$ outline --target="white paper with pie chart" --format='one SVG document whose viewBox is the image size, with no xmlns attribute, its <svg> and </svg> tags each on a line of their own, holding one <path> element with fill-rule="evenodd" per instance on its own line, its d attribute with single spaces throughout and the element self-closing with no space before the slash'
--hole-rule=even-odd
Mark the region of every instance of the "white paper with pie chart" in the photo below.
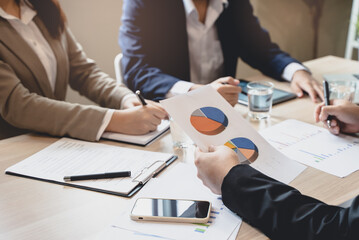
<svg viewBox="0 0 359 240">
<path fill-rule="evenodd" d="M 230 105 L 211 85 L 207 85 L 187 93 L 175 96 L 162 101 L 161 104 L 172 118 L 193 141 L 201 151 L 206 152 L 212 146 L 226 145 L 236 153 L 237 159 L 250 164 L 255 169 L 275 179 L 285 183 L 289 183 L 305 169 L 306 167 L 290 159 L 272 147 L 253 127 L 249 121 L 243 118 L 242 114 Z"/>
</svg>

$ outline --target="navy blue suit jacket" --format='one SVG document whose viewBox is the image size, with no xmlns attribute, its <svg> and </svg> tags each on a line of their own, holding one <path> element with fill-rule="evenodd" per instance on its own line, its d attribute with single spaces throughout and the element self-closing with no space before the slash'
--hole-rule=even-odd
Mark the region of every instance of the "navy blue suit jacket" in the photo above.
<svg viewBox="0 0 359 240">
<path fill-rule="evenodd" d="M 261 173 L 250 166 L 241 164 L 232 168 L 224 179 L 222 186 L 222 198 L 225 205 L 231 210 L 243 218 L 243 220 L 260 230 L 272 240 L 344 240 L 359 240 L 359 195 L 354 199 L 350 207 L 344 208 L 326 204 L 318 200 L 302 194 L 297 190 L 289 186 L 275 180 Z"/>
<path fill-rule="evenodd" d="M 131 90 L 140 90 L 145 98 L 157 100 L 163 99 L 172 86 L 179 80 L 190 81 L 190 71 L 187 34 L 186 27 L 186 16 L 182 0 L 124 0 L 122 22 L 120 29 L 119 43 L 123 53 L 122 65 L 124 81 Z M 280 49 L 277 45 L 271 42 L 268 32 L 261 27 L 258 20 L 253 14 L 253 10 L 249 0 L 229 0 L 229 5 L 222 13 L 216 22 L 218 33 L 222 48 L 224 59 L 225 76 L 235 76 L 238 57 L 251 66 L 259 70 L 264 74 L 281 81 L 281 75 L 285 67 L 292 62 L 298 62 Z"/>
</svg>

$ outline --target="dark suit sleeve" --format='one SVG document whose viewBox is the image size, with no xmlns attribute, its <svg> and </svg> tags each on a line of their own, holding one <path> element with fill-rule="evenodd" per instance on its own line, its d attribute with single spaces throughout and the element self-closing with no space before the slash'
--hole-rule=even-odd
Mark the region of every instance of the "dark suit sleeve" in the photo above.
<svg viewBox="0 0 359 240">
<path fill-rule="evenodd" d="M 231 12 L 227 15 L 231 17 L 230 20 L 234 26 L 234 30 L 232 33 L 232 38 L 235 39 L 237 48 L 237 54 L 241 59 L 252 67 L 261 71 L 262 73 L 278 80 L 282 80 L 281 76 L 285 67 L 289 64 L 295 62 L 300 63 L 299 61 L 289 56 L 289 54 L 281 50 L 278 45 L 272 42 L 269 33 L 264 29 L 260 25 L 258 18 L 253 15 L 253 8 L 248 0 L 242 0 L 240 1 L 234 0 L 230 2 L 228 11 Z"/>
<path fill-rule="evenodd" d="M 157 20 L 158 16 L 163 14 L 161 9 L 157 3 L 151 1 L 135 0 L 124 0 L 122 20 L 122 24 L 120 28 L 119 43 L 123 53 L 122 64 L 125 84 L 134 91 L 140 90 L 144 97 L 149 99 L 158 100 L 163 99 L 167 93 L 179 79 L 169 74 L 164 73 L 158 66 L 159 65 L 156 61 L 156 55 L 161 55 L 165 49 L 161 45 L 168 36 L 159 30 L 161 27 Z"/>
<path fill-rule="evenodd" d="M 344 208 L 328 205 L 316 199 L 303 195 L 295 189 L 289 186 L 275 180 L 259 172 L 248 165 L 239 165 L 232 168 L 225 178 L 222 185 L 222 195 L 224 204 L 231 210 L 239 215 L 247 222 L 260 230 L 265 234 L 272 239 L 289 239 L 293 240 L 314 239 L 318 240 L 339 239 L 359 239 L 359 198 L 357 197 L 349 208 Z"/>
</svg>

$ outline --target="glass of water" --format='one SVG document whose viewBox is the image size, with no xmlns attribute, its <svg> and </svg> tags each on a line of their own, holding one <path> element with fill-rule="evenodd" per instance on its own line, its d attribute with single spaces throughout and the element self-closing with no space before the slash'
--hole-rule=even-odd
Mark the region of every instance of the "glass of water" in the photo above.
<svg viewBox="0 0 359 240">
<path fill-rule="evenodd" d="M 173 147 L 178 148 L 187 148 L 194 144 L 193 142 L 189 137 L 182 129 L 173 119 L 174 118 L 170 117 L 170 127 L 171 135 L 173 143 Z"/>
<path fill-rule="evenodd" d="M 352 81 L 340 80 L 336 80 L 338 81 L 334 81 L 330 82 L 329 87 L 330 85 L 330 99 L 341 99 L 346 100 L 352 102 L 355 96 L 356 88 L 356 82 Z"/>
<path fill-rule="evenodd" d="M 248 93 L 248 98 L 249 116 L 254 119 L 262 119 L 269 118 L 270 116 L 271 111 L 272 107 L 272 100 L 274 84 L 270 82 L 266 81 L 263 81 L 259 82 L 251 82 L 247 84 Z"/>
</svg>

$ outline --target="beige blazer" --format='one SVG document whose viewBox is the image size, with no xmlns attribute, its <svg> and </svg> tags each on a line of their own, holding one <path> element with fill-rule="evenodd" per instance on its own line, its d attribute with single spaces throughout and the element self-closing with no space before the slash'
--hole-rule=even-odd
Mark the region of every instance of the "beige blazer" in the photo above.
<svg viewBox="0 0 359 240">
<path fill-rule="evenodd" d="M 53 39 L 39 18 L 35 17 L 35 22 L 52 49 L 57 61 L 57 75 L 55 91 L 52 91 L 44 68 L 36 54 L 11 25 L 4 19 L 0 18 L 0 139 L 9 137 L 32 131 L 46 133 L 57 136 L 68 136 L 91 141 L 95 140 L 107 109 L 103 107 L 118 109 L 124 96 L 132 92 L 124 86 L 120 85 L 99 69 L 93 61 L 87 58 L 81 47 L 76 41 L 69 29 L 66 29 L 59 39 Z M 69 103 L 64 101 L 68 84 L 75 90 L 102 106 L 100 107 Z"/>
</svg>

